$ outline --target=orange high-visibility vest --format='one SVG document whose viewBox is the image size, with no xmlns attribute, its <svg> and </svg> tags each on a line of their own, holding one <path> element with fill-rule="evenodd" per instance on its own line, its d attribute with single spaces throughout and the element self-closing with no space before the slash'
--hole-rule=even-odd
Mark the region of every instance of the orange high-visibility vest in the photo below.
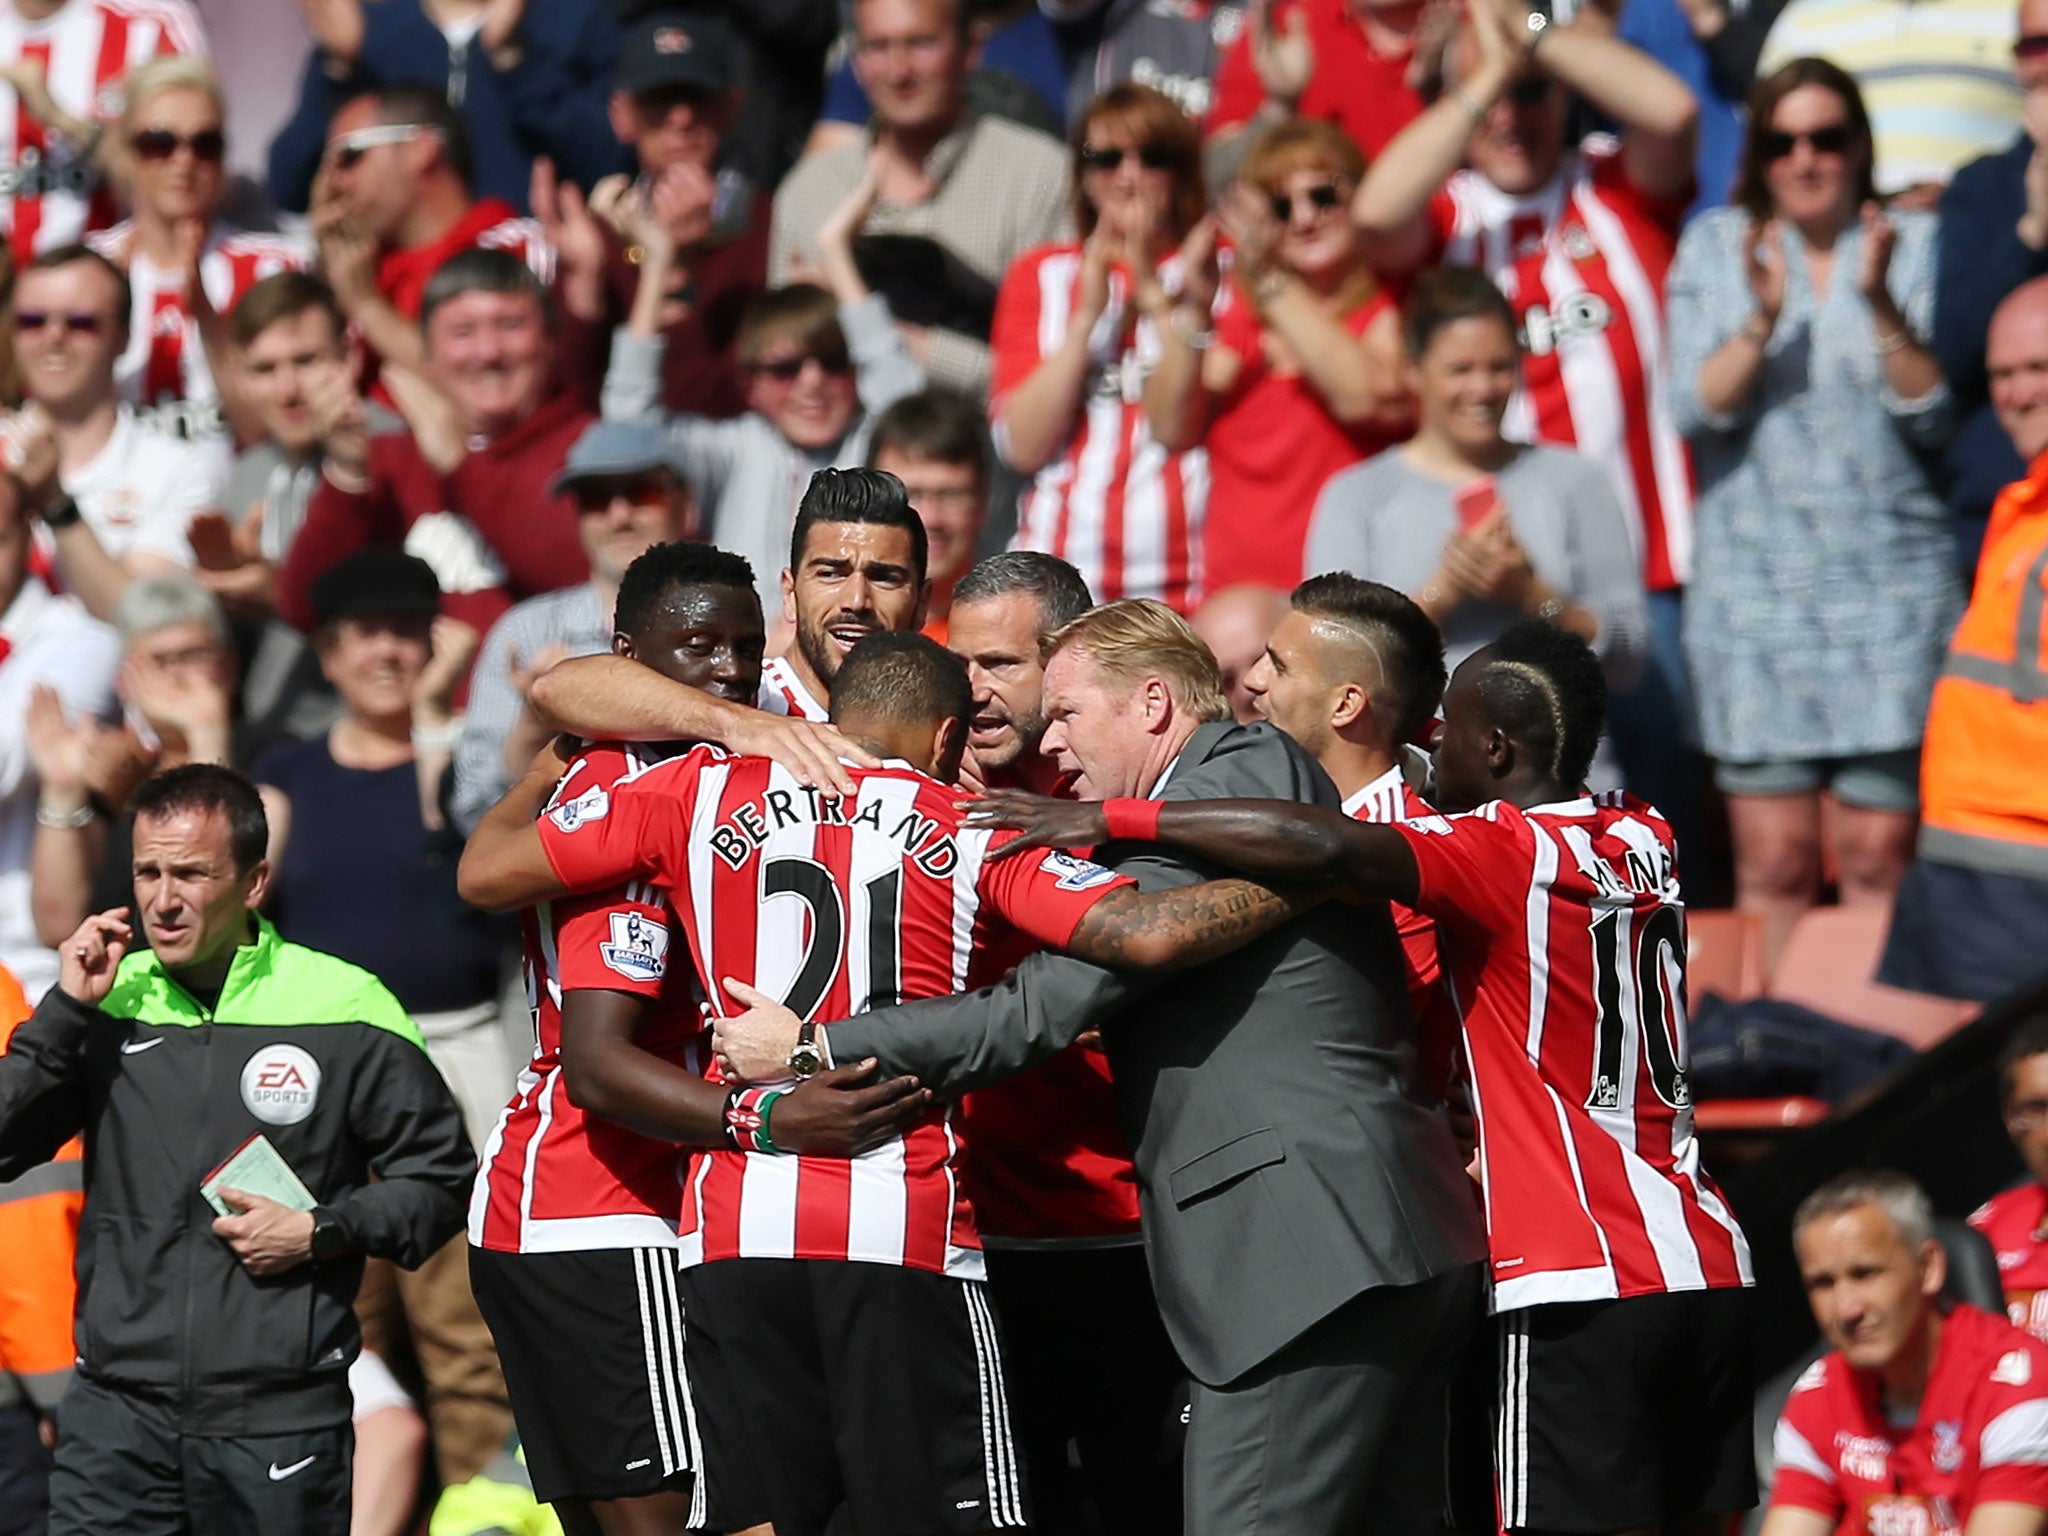
<svg viewBox="0 0 2048 1536">
<path fill-rule="evenodd" d="M 74 1362 L 75 1248 L 82 1203 L 82 1145 L 74 1138 L 50 1162 L 0 1186 L 0 1330 L 0 1404 L 25 1397 L 40 1410 L 53 1409 L 69 1381 Z M 0 1049 L 32 1011 L 16 977 L 0 966 Z"/>
<path fill-rule="evenodd" d="M 2048 880 L 2048 649 L 2044 610 L 2048 610 L 2048 452 L 2031 463 L 2026 477 L 2001 491 L 1991 514 L 1969 606 L 1957 629 L 1932 697 L 1923 746 L 1921 855 L 1935 861 Z"/>
</svg>

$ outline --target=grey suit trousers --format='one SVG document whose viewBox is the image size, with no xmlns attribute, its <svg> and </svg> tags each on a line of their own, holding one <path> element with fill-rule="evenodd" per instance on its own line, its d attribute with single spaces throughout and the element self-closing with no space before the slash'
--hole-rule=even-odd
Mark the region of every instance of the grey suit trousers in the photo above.
<svg viewBox="0 0 2048 1536">
<path fill-rule="evenodd" d="M 1186 1536 L 1434 1536 L 1443 1528 L 1445 1396 L 1472 1331 L 1482 1320 L 1480 1266 L 1471 1264 L 1409 1286 L 1369 1288 L 1244 1376 L 1219 1388 L 1195 1381 L 1185 1456 Z"/>
</svg>

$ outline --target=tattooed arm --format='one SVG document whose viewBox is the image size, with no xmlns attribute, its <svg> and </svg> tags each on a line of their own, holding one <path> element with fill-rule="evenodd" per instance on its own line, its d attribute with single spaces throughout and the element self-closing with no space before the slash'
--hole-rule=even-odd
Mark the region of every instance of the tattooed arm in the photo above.
<svg viewBox="0 0 2048 1536">
<path fill-rule="evenodd" d="M 1318 903 L 1326 892 L 1286 895 L 1246 879 L 1225 879 L 1145 894 L 1131 886 L 1116 890 L 1090 908 L 1062 948 L 1069 954 L 1100 965 L 1122 969 L 1180 968 L 1204 963 L 1234 951 Z"/>
</svg>

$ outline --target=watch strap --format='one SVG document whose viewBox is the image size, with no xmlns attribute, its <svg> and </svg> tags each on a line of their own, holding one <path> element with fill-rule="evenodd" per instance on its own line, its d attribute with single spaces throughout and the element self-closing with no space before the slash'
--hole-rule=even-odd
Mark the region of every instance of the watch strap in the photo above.
<svg viewBox="0 0 2048 1536">
<path fill-rule="evenodd" d="M 73 497 L 67 493 L 61 492 L 41 509 L 39 515 L 47 527 L 54 531 L 72 526 L 83 519 L 82 511 Z"/>
</svg>

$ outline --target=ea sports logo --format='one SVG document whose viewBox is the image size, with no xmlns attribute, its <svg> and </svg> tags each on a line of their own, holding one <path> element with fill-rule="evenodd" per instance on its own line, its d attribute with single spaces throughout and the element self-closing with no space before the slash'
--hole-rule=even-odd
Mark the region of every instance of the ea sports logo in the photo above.
<svg viewBox="0 0 2048 1536">
<path fill-rule="evenodd" d="M 248 1061 L 241 1074 L 240 1089 L 244 1104 L 257 1119 L 272 1125 L 291 1125 L 305 1120 L 315 1107 L 321 1076 L 320 1067 L 311 1054 L 297 1046 L 275 1045 L 258 1050 Z"/>
</svg>

